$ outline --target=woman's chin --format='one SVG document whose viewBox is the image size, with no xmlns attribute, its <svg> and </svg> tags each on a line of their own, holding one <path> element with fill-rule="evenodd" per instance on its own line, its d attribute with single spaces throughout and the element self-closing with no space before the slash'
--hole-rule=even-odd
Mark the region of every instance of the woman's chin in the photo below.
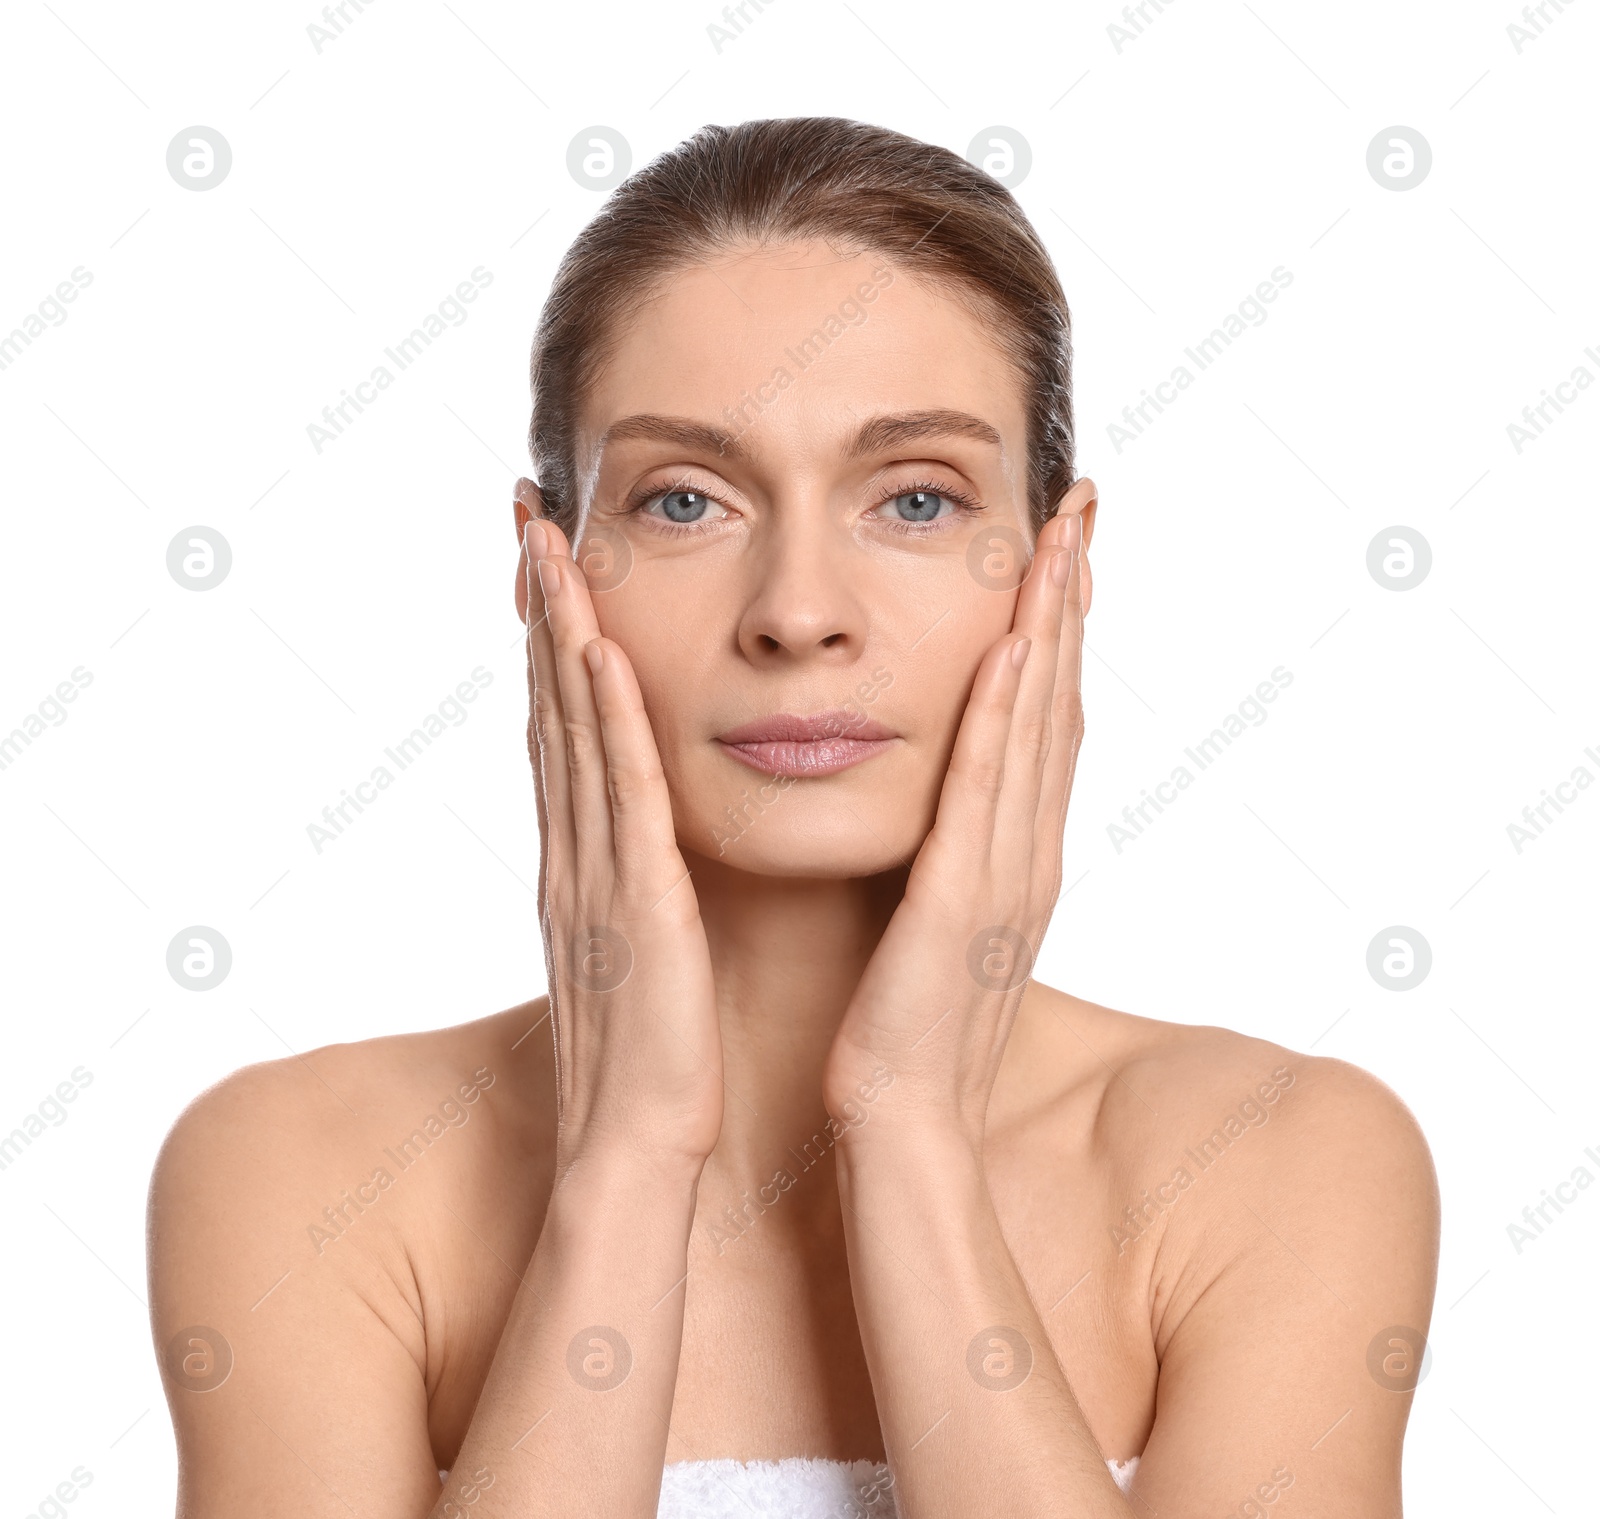
<svg viewBox="0 0 1600 1519">
<path fill-rule="evenodd" d="M 753 790 L 750 802 L 717 818 L 696 818 L 679 837 L 681 850 L 753 875 L 815 879 L 852 879 L 872 876 L 901 867 L 914 858 L 927 829 L 916 830 L 904 804 L 869 809 L 842 801 L 804 800 L 791 794 L 778 794 L 776 801 L 763 808 Z"/>
</svg>

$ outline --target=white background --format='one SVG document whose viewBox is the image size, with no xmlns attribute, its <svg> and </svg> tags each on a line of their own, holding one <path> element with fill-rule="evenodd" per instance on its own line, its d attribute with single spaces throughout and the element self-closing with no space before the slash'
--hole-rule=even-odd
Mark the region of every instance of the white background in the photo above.
<svg viewBox="0 0 1600 1519">
<path fill-rule="evenodd" d="M 1434 1147 L 1445 1213 L 1432 1365 L 1413 1409 L 1404 1476 L 1411 1513 L 1593 1513 L 1596 1187 L 1517 1253 L 1506 1228 L 1599 1147 L 1593 954 L 1600 788 L 1589 789 L 1519 854 L 1506 828 L 1600 746 L 1593 654 L 1597 386 L 1518 453 L 1506 428 L 1600 345 L 1594 288 L 1597 10 L 1571 5 L 1517 51 L 1512 3 L 1173 3 L 1117 50 L 1112 4 L 973 8 L 938 24 L 910 0 L 776 0 L 718 52 L 712 0 L 537 8 L 467 0 L 376 0 L 318 53 L 312 3 L 130 5 L 18 0 L 5 13 L 0 333 L 83 266 L 93 283 L 0 373 L 2 734 L 82 665 L 93 684 L 0 774 L 5 1014 L 0 1133 L 21 1122 L 78 1065 L 93 1083 L 1 1176 L 7 1514 L 24 1515 L 78 1464 L 95 1473 L 74 1513 L 170 1514 L 176 1463 L 144 1311 L 144 1189 L 161 1136 L 192 1095 L 238 1066 L 325 1044 L 480 1017 L 543 990 L 510 486 L 526 466 L 528 342 L 557 257 L 604 198 L 568 175 L 567 144 L 595 123 L 622 132 L 638 165 L 706 122 L 792 114 L 849 114 L 960 150 L 997 123 L 1028 140 L 1033 167 L 1016 192 L 1056 258 L 1075 314 L 1080 464 L 1102 487 L 1086 677 L 1088 731 L 1068 831 L 1068 884 L 1036 972 L 1049 983 L 1137 1014 L 1233 1027 L 1374 1070 L 1412 1106 Z M 319 856 L 306 828 L 479 664 L 494 678 L 469 715 Z M 319 456 L 305 428 L 479 265 L 493 278 L 469 314 Z M 1294 677 L 1268 716 L 1120 853 L 1107 827 L 1280 664 Z M 1293 284 L 1177 403 L 1119 452 L 1107 427 L 1279 265 Z M 192 924 L 226 936 L 234 965 L 215 991 L 181 989 L 165 967 L 168 942 Z M 167 172 L 168 142 L 195 123 L 224 134 L 234 162 L 217 188 L 194 193 Z M 166 569 L 168 542 L 196 524 L 228 539 L 233 569 L 215 590 L 186 590 Z M 1368 974 L 1368 943 L 1393 924 L 1425 936 L 1434 962 L 1421 986 L 1396 993 Z M 1395 524 L 1426 537 L 1433 569 L 1415 589 L 1395 592 L 1368 573 L 1368 543 Z M 1432 144 L 1429 177 L 1397 193 L 1368 173 L 1367 144 L 1398 123 Z"/>
</svg>

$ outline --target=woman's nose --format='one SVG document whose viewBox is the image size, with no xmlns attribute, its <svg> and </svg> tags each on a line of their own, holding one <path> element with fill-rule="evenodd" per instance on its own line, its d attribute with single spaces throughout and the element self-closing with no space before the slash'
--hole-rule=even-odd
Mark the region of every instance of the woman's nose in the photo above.
<svg viewBox="0 0 1600 1519">
<path fill-rule="evenodd" d="M 853 544 L 846 529 L 823 519 L 822 510 L 798 503 L 787 512 L 779 507 L 770 540 L 754 550 L 749 563 L 754 580 L 737 632 L 742 650 L 754 662 L 803 661 L 821 656 L 829 663 L 849 664 L 861 655 L 868 625 L 864 605 L 854 591 L 851 561 Z M 811 520 L 794 523 L 804 512 Z"/>
</svg>

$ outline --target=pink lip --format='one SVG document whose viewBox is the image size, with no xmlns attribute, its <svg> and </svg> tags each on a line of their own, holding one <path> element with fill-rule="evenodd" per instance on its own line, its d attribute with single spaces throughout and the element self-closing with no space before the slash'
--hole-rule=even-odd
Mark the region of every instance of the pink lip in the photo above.
<svg viewBox="0 0 1600 1519">
<path fill-rule="evenodd" d="M 834 709 L 804 717 L 778 713 L 730 729 L 717 739 L 733 756 L 754 769 L 770 775 L 818 776 L 836 773 L 860 763 L 885 750 L 900 736 L 882 725 L 848 709 Z"/>
</svg>

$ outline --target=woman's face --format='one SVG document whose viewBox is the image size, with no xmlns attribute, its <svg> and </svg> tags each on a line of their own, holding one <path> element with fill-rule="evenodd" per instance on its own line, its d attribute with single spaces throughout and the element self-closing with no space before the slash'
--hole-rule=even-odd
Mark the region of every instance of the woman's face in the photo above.
<svg viewBox="0 0 1600 1519">
<path fill-rule="evenodd" d="M 846 257 L 818 244 L 751 250 L 683 271 L 637 311 L 582 411 L 577 464 L 585 511 L 574 552 L 590 583 L 599 626 L 632 660 L 664 766 L 681 848 L 759 874 L 847 878 L 909 864 L 929 829 L 971 683 L 983 653 L 1009 629 L 1032 534 L 1027 499 L 1026 423 L 1020 376 L 969 306 L 867 255 Z M 784 744 L 767 718 L 828 715 L 822 743 Z"/>
</svg>

